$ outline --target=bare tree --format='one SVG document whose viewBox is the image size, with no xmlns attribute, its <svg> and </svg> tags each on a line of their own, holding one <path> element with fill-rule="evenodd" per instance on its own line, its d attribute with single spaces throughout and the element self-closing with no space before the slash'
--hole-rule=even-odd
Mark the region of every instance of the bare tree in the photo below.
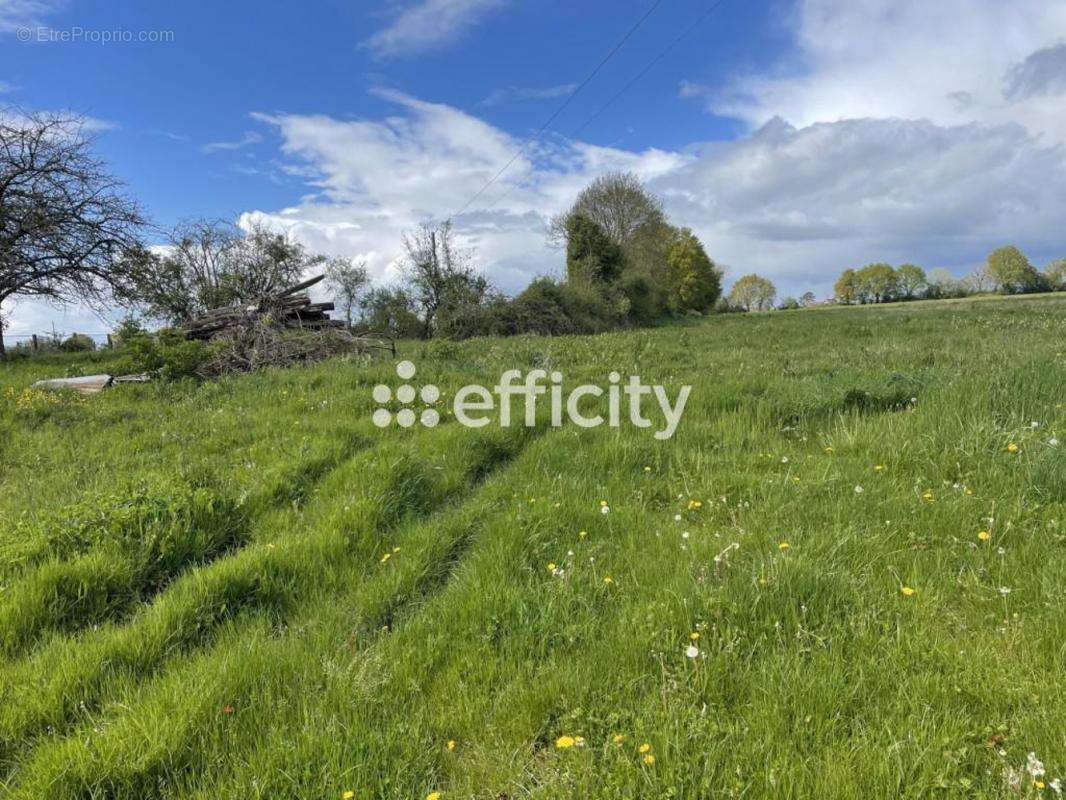
<svg viewBox="0 0 1066 800">
<path fill-rule="evenodd" d="M 980 264 L 974 267 L 969 274 L 966 279 L 970 289 L 974 293 L 983 293 L 992 291 L 995 287 L 995 282 L 988 271 L 986 265 Z"/>
<path fill-rule="evenodd" d="M 326 269 L 327 283 L 334 292 L 336 305 L 343 312 L 349 329 L 353 323 L 355 309 L 359 306 L 361 299 L 369 284 L 369 278 L 365 261 L 353 262 L 347 259 L 339 258 L 330 261 Z"/>
<path fill-rule="evenodd" d="M 119 299 L 157 319 L 178 323 L 209 309 L 258 299 L 296 282 L 309 270 L 322 264 L 326 257 L 309 253 L 304 246 L 288 237 L 258 225 L 245 232 L 233 224 L 222 220 L 197 219 L 183 222 L 172 230 L 163 252 L 150 252 L 142 248 L 128 253 L 122 274 L 122 283 L 115 293 Z"/>
<path fill-rule="evenodd" d="M 122 184 L 105 170 L 103 164 L 91 152 L 91 141 L 84 133 L 82 120 L 71 116 L 31 114 L 11 109 L 0 110 L 0 314 L 5 301 L 13 297 L 40 297 L 57 303 L 98 299 L 117 280 L 123 254 L 137 246 L 145 220 L 139 208 L 122 193 Z M 0 325 L 0 359 L 6 354 Z"/>
<path fill-rule="evenodd" d="M 478 305 L 489 295 L 490 287 L 489 282 L 474 269 L 470 254 L 457 246 L 454 240 L 454 230 L 449 220 L 437 226 L 423 224 L 416 233 L 404 236 L 404 246 L 406 253 L 405 271 L 411 296 L 417 306 L 422 325 L 422 338 L 432 337 L 438 316 L 446 312 Z"/>
</svg>

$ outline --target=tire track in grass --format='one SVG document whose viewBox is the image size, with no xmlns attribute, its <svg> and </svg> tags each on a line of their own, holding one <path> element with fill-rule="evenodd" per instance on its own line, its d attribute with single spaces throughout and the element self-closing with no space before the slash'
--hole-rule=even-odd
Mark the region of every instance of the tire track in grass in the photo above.
<svg viewBox="0 0 1066 800">
<path fill-rule="evenodd" d="M 524 448 L 526 432 L 482 437 L 470 448 L 468 432 L 442 428 L 424 443 L 418 438 L 387 442 L 326 480 L 323 493 L 340 479 L 358 478 L 362 483 L 358 496 L 347 505 L 318 510 L 304 526 L 279 537 L 277 542 L 250 548 L 189 575 L 177 583 L 131 625 L 113 628 L 75 640 L 61 639 L 27 661 L 8 669 L 3 684 L 9 687 L 0 716 L 0 766 L 11 771 L 19 755 L 36 744 L 29 739 L 51 730 L 66 731 L 106 698 L 115 686 L 147 679 L 172 656 L 209 644 L 224 622 L 240 614 L 264 614 L 276 624 L 288 620 L 302 596 L 329 580 L 337 580 L 336 570 L 356 553 L 365 562 L 406 519 L 423 517 L 460 497 Z M 397 458 L 396 448 L 415 450 L 415 443 L 448 466 L 440 467 L 404 454 Z M 52 660 L 61 652 L 66 654 L 66 664 Z"/>
<path fill-rule="evenodd" d="M 15 655 L 26 652 L 42 637 L 51 632 L 69 633 L 108 622 L 121 622 L 188 569 L 211 562 L 237 550 L 249 541 L 253 522 L 271 508 L 290 505 L 298 509 L 311 491 L 327 474 L 370 443 L 366 435 L 348 435 L 336 451 L 312 459 L 287 471 L 248 499 L 234 498 L 203 486 L 192 487 L 176 482 L 147 483 L 128 493 L 92 497 L 37 524 L 36 553 L 24 559 L 36 568 L 26 568 L 0 597 L 0 653 Z"/>
<path fill-rule="evenodd" d="M 301 616 L 304 621 L 279 637 L 261 622 L 250 631 L 230 629 L 234 640 L 218 647 L 240 652 L 203 651 L 145 685 L 128 684 L 130 696 L 117 706 L 122 711 L 109 721 L 96 720 L 95 731 L 118 742 L 120 749 L 129 744 L 138 751 L 111 759 L 108 743 L 93 751 L 111 764 L 99 774 L 92 763 L 70 756 L 95 735 L 89 731 L 45 742 L 27 759 L 24 769 L 12 776 L 12 784 L 24 773 L 26 784 L 11 795 L 35 796 L 36 772 L 61 764 L 62 777 L 41 778 L 53 784 L 53 796 L 82 797 L 84 791 L 97 791 L 110 798 L 141 797 L 206 766 L 195 762 L 202 749 L 192 740 L 211 729 L 220 712 L 213 698 L 224 695 L 241 707 L 242 687 L 253 687 L 257 681 L 245 665 L 260 662 L 264 650 L 291 661 L 289 669 L 307 668 L 307 661 L 293 660 L 287 643 L 328 616 L 350 621 L 348 608 L 342 609 L 328 593 Z M 397 618 L 432 597 L 446 584 L 476 535 L 480 520 L 493 505 L 483 499 L 480 482 L 501 476 L 501 469 L 525 450 L 524 436 L 515 443 L 488 441 L 487 458 L 470 460 L 471 490 L 455 498 L 460 504 L 452 509 L 439 504 L 430 515 L 407 516 L 407 523 L 388 533 L 404 543 L 402 552 L 382 562 L 372 555 L 353 554 L 328 587 L 348 595 L 353 591 L 364 600 L 357 640 L 350 645 L 360 647 L 380 635 L 379 622 Z M 167 734 L 144 746 L 142 712 L 148 706 L 182 718 L 166 723 Z M 354 581 L 348 576 L 364 564 L 364 580 Z M 85 765 L 86 773 L 78 774 L 77 764 Z"/>
<path fill-rule="evenodd" d="M 319 657 L 293 657 L 294 649 L 308 636 L 319 636 L 331 624 L 352 631 L 347 648 L 360 653 L 392 639 L 381 625 L 401 626 L 443 593 L 490 519 L 498 525 L 508 524 L 505 497 L 511 487 L 511 467 L 501 472 L 497 466 L 486 485 L 463 499 L 458 508 L 441 510 L 430 517 L 411 519 L 411 524 L 394 532 L 403 552 L 382 564 L 372 559 L 367 580 L 340 580 L 280 638 L 263 632 L 232 631 L 234 639 L 220 644 L 215 652 L 198 654 L 195 661 L 183 662 L 148 686 L 140 687 L 123 702 L 121 714 L 99 727 L 103 736 L 115 736 L 94 754 L 105 763 L 87 764 L 77 776 L 64 769 L 62 783 L 105 788 L 105 797 L 134 797 L 151 787 L 165 787 L 184 797 L 174 786 L 194 780 L 205 770 L 213 771 L 227 755 L 207 756 L 205 751 L 218 745 L 215 736 L 223 703 L 267 718 L 254 722 L 250 740 L 256 742 L 271 725 L 273 703 L 252 707 L 255 692 L 262 689 L 262 683 L 238 665 L 245 662 L 267 682 L 302 696 L 297 690 L 301 680 L 320 681 Z M 46 743 L 27 765 L 26 786 L 45 785 L 51 764 L 67 764 L 92 733 L 87 731 L 68 740 Z M 147 756 L 136 735 L 143 714 L 157 714 L 180 717 L 161 724 L 178 734 L 149 744 Z M 345 638 L 334 635 L 313 652 L 336 651 Z M 227 736 L 230 743 L 240 738 L 234 729 Z M 333 591 L 344 593 L 346 602 L 332 596 Z M 289 704 L 290 700 L 278 698 L 278 707 Z M 210 793 L 206 796 L 230 796 L 223 793 Z M 131 746 L 137 753 L 123 754 Z"/>
</svg>

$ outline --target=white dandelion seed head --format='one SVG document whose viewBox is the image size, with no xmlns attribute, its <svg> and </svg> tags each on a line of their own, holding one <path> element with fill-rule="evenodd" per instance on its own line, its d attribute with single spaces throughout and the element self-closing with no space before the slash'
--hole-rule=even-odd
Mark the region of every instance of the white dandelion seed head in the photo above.
<svg viewBox="0 0 1066 800">
<path fill-rule="evenodd" d="M 854 492 L 857 494 L 861 494 L 864 490 L 862 486 L 857 484 L 854 488 Z"/>
<path fill-rule="evenodd" d="M 602 506 L 601 509 L 601 513 L 605 515 L 609 513 L 610 513 L 610 508 L 607 506 Z"/>
<path fill-rule="evenodd" d="M 694 645 L 690 645 L 685 649 L 685 654 L 688 658 L 693 659 L 697 658 L 699 655 L 699 649 Z"/>
<path fill-rule="evenodd" d="M 1058 439 L 1053 437 L 1047 442 L 1050 446 L 1054 447 L 1058 446 L 1059 442 Z"/>
<path fill-rule="evenodd" d="M 1035 752 L 1031 752 L 1027 754 L 1027 759 L 1026 770 L 1034 779 L 1042 777 L 1045 775 L 1045 768 L 1043 764 L 1036 756 Z"/>
<path fill-rule="evenodd" d="M 680 514 L 676 514 L 674 517 L 674 521 L 676 522 L 680 522 L 682 518 Z"/>
</svg>

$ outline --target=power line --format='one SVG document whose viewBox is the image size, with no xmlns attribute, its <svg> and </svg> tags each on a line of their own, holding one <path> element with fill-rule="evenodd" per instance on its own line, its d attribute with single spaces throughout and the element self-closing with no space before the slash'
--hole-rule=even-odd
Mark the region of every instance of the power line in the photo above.
<svg viewBox="0 0 1066 800">
<path fill-rule="evenodd" d="M 555 120 L 570 104 L 573 100 L 595 77 L 602 69 L 622 48 L 626 43 L 661 4 L 663 0 L 656 0 L 650 8 L 608 53 L 591 72 L 567 97 L 564 101 L 538 130 L 528 138 L 503 167 L 463 205 L 461 209 L 451 216 L 458 216 L 466 211 L 484 192 L 494 184 L 527 149 L 531 143 L 540 137 Z"/>
<path fill-rule="evenodd" d="M 650 71 L 721 6 L 726 0 L 718 0 L 713 3 L 677 37 L 671 42 L 615 94 L 567 137 L 573 140 L 608 108 Z M 511 195 L 517 187 L 513 185 L 488 206 L 489 209 L 495 208 L 498 204 Z"/>
<path fill-rule="evenodd" d="M 725 2 L 725 0 L 719 0 L 713 3 L 685 30 L 605 103 L 580 126 L 571 133 L 569 138 L 573 139 L 589 126 L 601 114 L 649 72 Z"/>
</svg>

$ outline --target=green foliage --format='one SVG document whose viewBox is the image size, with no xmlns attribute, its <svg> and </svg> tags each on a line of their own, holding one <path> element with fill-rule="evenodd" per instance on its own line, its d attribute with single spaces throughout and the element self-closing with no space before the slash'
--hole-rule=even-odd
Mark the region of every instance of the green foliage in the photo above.
<svg viewBox="0 0 1066 800">
<path fill-rule="evenodd" d="M 899 266 L 896 270 L 896 284 L 899 292 L 905 299 L 914 299 L 927 287 L 927 277 L 925 271 L 919 266 L 907 263 Z"/>
<path fill-rule="evenodd" d="M 997 249 L 988 255 L 987 270 L 990 277 L 998 286 L 1002 292 L 1008 294 L 1035 291 L 1040 288 L 1040 275 L 1027 258 L 1016 246 L 1009 245 Z"/>
<path fill-rule="evenodd" d="M 567 248 L 566 255 L 568 280 L 574 283 L 581 283 L 591 286 L 602 286 L 611 284 L 621 275 L 623 267 L 623 255 L 621 247 L 610 240 L 602 228 L 590 218 L 581 214 L 573 214 L 566 220 Z"/>
<path fill-rule="evenodd" d="M 1045 270 L 1045 278 L 1051 290 L 1060 291 L 1066 290 L 1066 257 L 1055 261 L 1048 265 Z"/>
<path fill-rule="evenodd" d="M 729 301 L 734 305 L 746 311 L 755 311 L 768 310 L 772 308 L 776 297 L 776 288 L 772 282 L 756 274 L 750 274 L 740 278 L 733 284 L 729 296 Z"/>
<path fill-rule="evenodd" d="M 670 308 L 675 311 L 692 311 L 705 312 L 711 309 L 721 295 L 721 273 L 707 255 L 699 239 L 689 229 L 680 229 L 669 249 L 666 258 Z"/>
<path fill-rule="evenodd" d="M 422 323 L 414 308 L 414 302 L 402 287 L 380 287 L 369 291 L 363 302 L 363 315 L 357 330 L 388 335 L 397 338 L 417 338 L 422 330 Z"/>
<path fill-rule="evenodd" d="M 854 269 L 849 268 L 844 270 L 838 279 L 834 287 L 834 296 L 839 303 L 847 305 L 856 302 L 859 298 L 858 282 L 856 272 Z"/>
<path fill-rule="evenodd" d="M 63 341 L 59 346 L 62 351 L 67 352 L 93 352 L 96 348 L 96 343 L 90 336 L 75 333 Z"/>
<path fill-rule="evenodd" d="M 560 370 L 570 384 L 602 382 L 609 369 L 692 391 L 676 438 L 663 445 L 633 425 L 592 430 L 563 427 L 464 429 L 446 414 L 437 428 L 374 428 L 372 386 L 397 383 L 393 360 L 268 371 L 217 382 L 126 387 L 87 399 L 69 426 L 39 425 L 0 408 L 0 597 L 7 648 L 0 660 L 0 748 L 5 798 L 259 798 L 424 797 L 669 798 L 1037 797 L 1032 781 L 1014 793 L 1008 770 L 1023 771 L 1030 751 L 1046 765 L 1048 785 L 1066 769 L 1066 709 L 1063 643 L 1066 498 L 1062 439 L 1066 297 L 993 298 L 769 315 L 730 315 L 600 335 L 403 344 L 401 352 L 448 399 L 463 385 L 488 383 L 510 368 Z M 99 357 L 62 355 L 0 367 L 0 389 L 18 388 Z M 583 738 L 584 747 L 555 748 L 563 735 Z M 541 284 L 538 298 L 567 296 Z"/>
<path fill-rule="evenodd" d="M 883 262 L 868 265 L 858 270 L 855 276 L 856 290 L 860 302 L 887 302 L 896 298 L 899 293 L 899 286 L 896 271 L 888 264 Z"/>
<path fill-rule="evenodd" d="M 121 343 L 125 360 L 121 367 L 131 373 L 152 373 L 166 382 L 196 376 L 198 369 L 210 356 L 210 346 L 198 341 L 187 340 L 179 330 L 164 329 L 154 334 L 144 332 L 126 331 L 121 334 Z"/>
</svg>

